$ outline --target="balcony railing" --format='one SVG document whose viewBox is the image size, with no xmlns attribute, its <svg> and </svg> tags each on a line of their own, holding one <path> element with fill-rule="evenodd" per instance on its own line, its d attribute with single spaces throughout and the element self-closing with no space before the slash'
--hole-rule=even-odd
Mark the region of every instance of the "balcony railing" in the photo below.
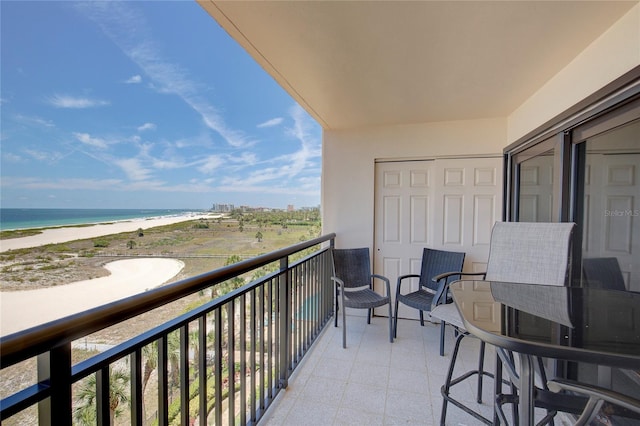
<svg viewBox="0 0 640 426">
<path fill-rule="evenodd" d="M 34 410 L 40 425 L 78 424 L 81 413 L 94 424 L 113 424 L 116 411 L 130 415 L 125 424 L 201 424 L 254 424 L 260 420 L 314 341 L 333 313 L 330 256 L 328 246 L 333 246 L 335 234 L 329 235 L 237 263 L 214 271 L 148 291 L 141 294 L 4 337 L 0 341 L 0 369 L 5 369 L 35 357 L 37 361 L 37 379 L 34 383 L 16 391 L 0 401 L 0 421 L 10 423 L 13 416 L 19 416 L 26 410 Z M 122 324 L 129 319 L 260 268 L 274 262 L 280 263 L 276 271 L 206 303 L 120 344 L 74 365 L 72 361 L 72 342 L 104 329 Z M 296 262 L 289 259 L 302 254 L 307 255 Z M 82 396 L 89 405 L 78 404 Z M 145 386 L 157 381 L 157 388 Z M 154 380 L 150 381 L 152 367 L 155 372 Z"/>
</svg>

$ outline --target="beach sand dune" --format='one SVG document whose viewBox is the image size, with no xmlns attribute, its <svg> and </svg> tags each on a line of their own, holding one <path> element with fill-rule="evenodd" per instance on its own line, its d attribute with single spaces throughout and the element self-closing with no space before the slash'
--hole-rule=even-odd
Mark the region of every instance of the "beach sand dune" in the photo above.
<svg viewBox="0 0 640 426">
<path fill-rule="evenodd" d="M 36 247 L 44 245 L 62 243 L 82 239 L 93 238 L 125 232 L 134 232 L 140 228 L 145 229 L 159 226 L 163 226 L 190 220 L 194 220 L 203 218 L 214 219 L 218 217 L 217 215 L 204 215 L 186 215 L 141 219 L 135 219 L 110 223 L 104 223 L 80 227 L 65 227 L 44 229 L 41 234 L 20 238 L 0 240 L 0 252 L 16 249 L 20 249 Z"/>
<path fill-rule="evenodd" d="M 161 285 L 179 273 L 184 266 L 184 262 L 174 259 L 150 258 L 128 259 L 111 262 L 104 266 L 111 272 L 109 276 L 44 289 L 8 292 L 0 292 L 0 335 L 6 335 L 73 314 L 137 294 Z"/>
</svg>

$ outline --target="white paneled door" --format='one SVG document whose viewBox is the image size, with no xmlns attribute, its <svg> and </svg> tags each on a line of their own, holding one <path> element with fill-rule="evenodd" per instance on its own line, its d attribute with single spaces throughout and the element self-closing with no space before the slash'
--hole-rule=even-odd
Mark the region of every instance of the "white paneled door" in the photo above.
<svg viewBox="0 0 640 426">
<path fill-rule="evenodd" d="M 376 164 L 374 263 L 374 271 L 391 279 L 391 289 L 394 296 L 398 276 L 411 273 L 419 274 L 423 247 L 436 249 L 466 252 L 465 271 L 484 271 L 487 259 L 491 229 L 495 221 L 500 219 L 502 204 L 502 158 L 458 158 L 418 161 L 398 161 L 380 162 Z M 399 316 L 405 318 L 418 318 L 417 311 L 401 306 Z M 403 289 L 417 290 L 417 279 L 412 279 L 410 285 L 403 283 Z"/>
</svg>

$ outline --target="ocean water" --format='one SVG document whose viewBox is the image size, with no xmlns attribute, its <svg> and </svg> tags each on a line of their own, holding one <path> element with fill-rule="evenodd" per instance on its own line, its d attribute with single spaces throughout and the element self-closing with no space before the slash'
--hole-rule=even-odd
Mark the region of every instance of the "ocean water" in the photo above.
<svg viewBox="0 0 640 426">
<path fill-rule="evenodd" d="M 108 222 L 139 218 L 145 218 L 167 216 L 172 216 L 196 211 L 197 210 L 165 209 L 64 209 L 0 208 L 0 230 L 6 230 L 23 229 L 58 226 Z"/>
</svg>

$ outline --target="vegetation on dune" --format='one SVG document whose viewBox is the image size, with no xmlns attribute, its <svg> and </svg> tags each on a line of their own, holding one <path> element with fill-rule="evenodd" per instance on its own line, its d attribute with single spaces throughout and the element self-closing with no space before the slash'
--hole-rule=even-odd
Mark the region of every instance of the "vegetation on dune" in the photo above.
<svg viewBox="0 0 640 426">
<path fill-rule="evenodd" d="M 286 212 L 251 212 L 233 211 L 228 217 L 192 220 L 169 225 L 81 240 L 26 249 L 21 249 L 0 253 L 1 286 L 3 290 L 40 288 L 100 277 L 108 274 L 103 265 L 119 258 L 154 256 L 177 258 L 185 262 L 185 267 L 176 279 L 197 275 L 223 266 L 228 256 L 237 255 L 241 259 L 262 254 L 319 236 L 321 231 L 319 209 L 306 211 Z"/>
</svg>

